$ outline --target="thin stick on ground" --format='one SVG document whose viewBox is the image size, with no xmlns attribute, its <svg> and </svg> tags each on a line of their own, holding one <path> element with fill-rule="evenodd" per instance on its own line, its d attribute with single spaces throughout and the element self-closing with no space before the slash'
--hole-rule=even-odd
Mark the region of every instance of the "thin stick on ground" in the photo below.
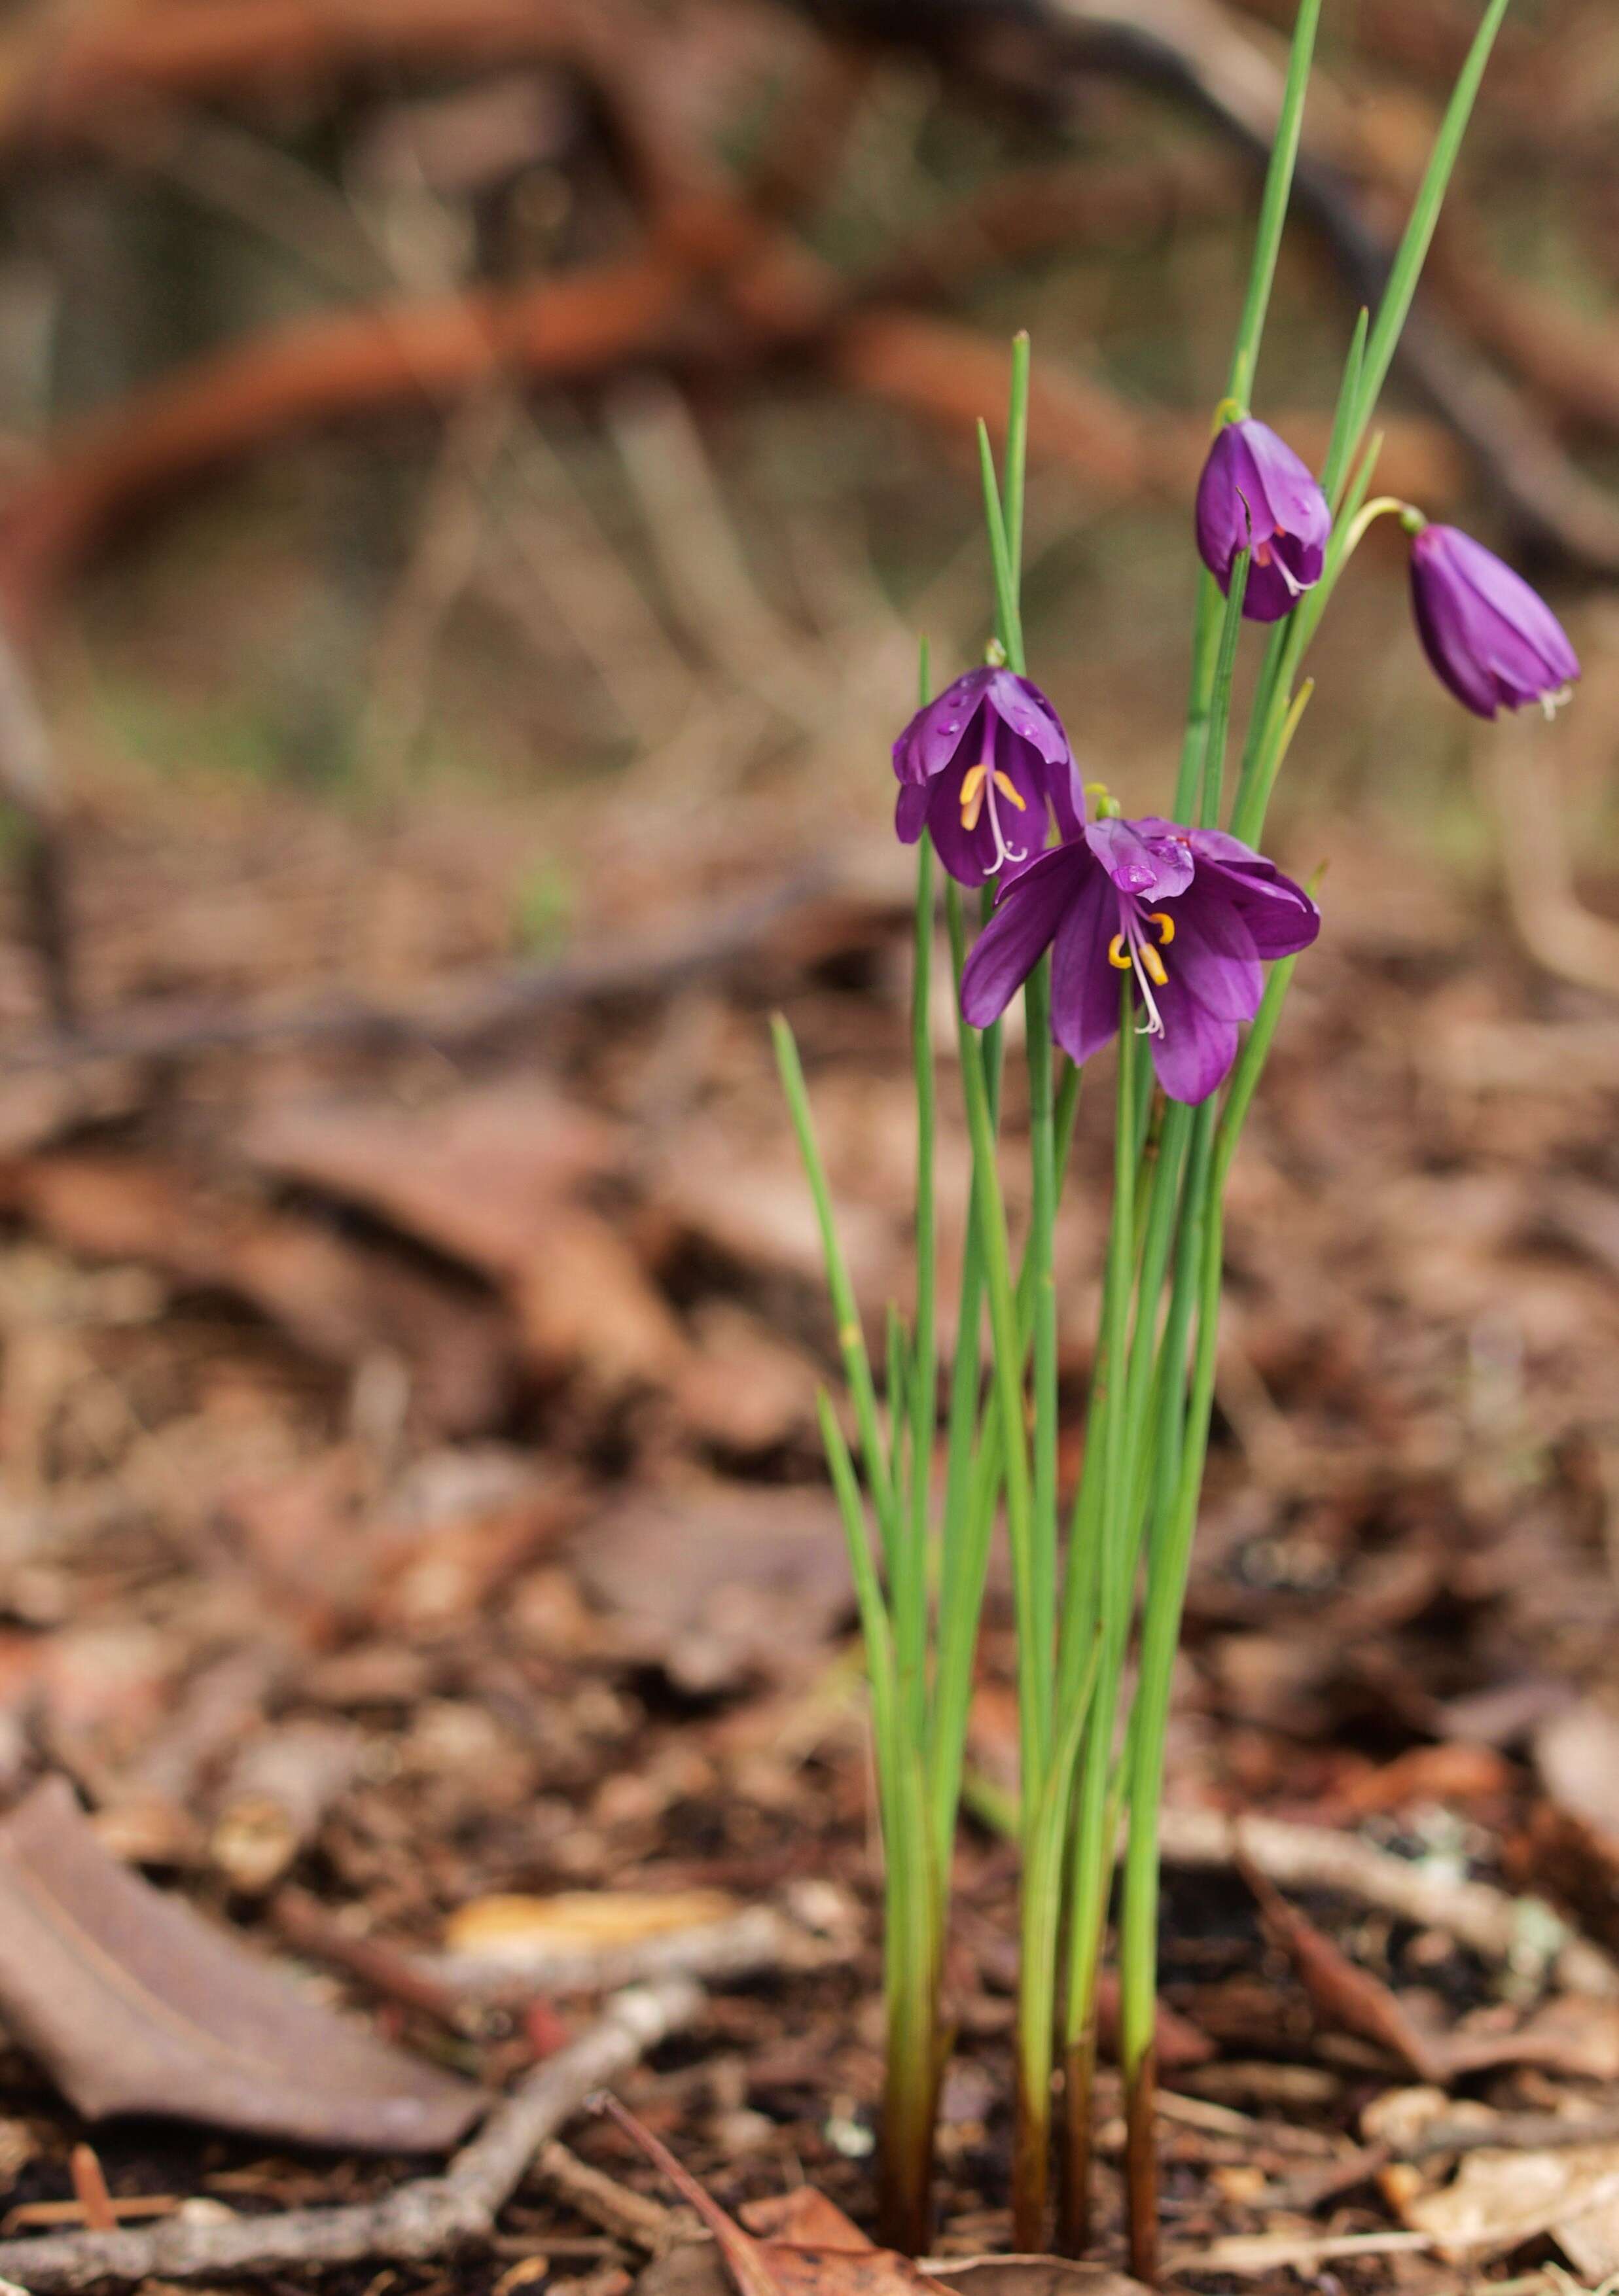
<svg viewBox="0 0 1619 2296">
<path fill-rule="evenodd" d="M 537 2068 L 494 2112 L 442 2174 L 406 2183 L 374 2202 L 341 2207 L 299 2209 L 271 2216 L 195 2223 L 179 2216 L 152 2227 L 0 2242 L 0 2276 L 17 2280 L 35 2296 L 85 2290 L 102 2283 L 208 2278 L 369 2260 L 417 2261 L 490 2236 L 497 2218 L 538 2152 L 589 2095 L 697 2016 L 706 1996 L 691 1980 L 672 1979 L 619 1994 L 581 2038 Z"/>
<path fill-rule="evenodd" d="M 1619 1994 L 1619 1967 L 1599 1947 L 1574 1934 L 1541 1900 L 1516 1897 L 1484 1882 L 1459 1878 L 1440 1866 L 1403 1858 L 1359 1837 L 1330 1828 L 1262 1817 L 1232 1819 L 1220 1812 L 1171 1808 L 1163 1813 L 1160 1833 L 1164 1864 L 1193 1868 L 1232 1866 L 1239 1855 L 1282 1888 L 1327 1889 L 1398 1915 L 1423 1927 L 1442 1930 L 1485 1959 L 1514 1963 L 1540 1962 L 1563 1989 L 1612 1998 Z"/>
</svg>

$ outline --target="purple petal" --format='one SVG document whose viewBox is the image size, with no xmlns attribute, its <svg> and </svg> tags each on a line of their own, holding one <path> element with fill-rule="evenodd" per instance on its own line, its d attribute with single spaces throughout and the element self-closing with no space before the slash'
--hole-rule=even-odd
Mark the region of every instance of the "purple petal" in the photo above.
<svg viewBox="0 0 1619 2296">
<path fill-rule="evenodd" d="M 1155 993 L 1164 1024 L 1163 1033 L 1148 1038 L 1155 1075 L 1168 1097 L 1189 1105 L 1204 1100 L 1224 1082 L 1236 1059 L 1239 1033 L 1237 1022 L 1213 1015 L 1171 975 L 1168 987 Z"/>
<path fill-rule="evenodd" d="M 1262 529 L 1257 501 L 1254 505 L 1256 541 L 1271 535 L 1293 538 L 1301 547 L 1306 563 L 1313 557 L 1315 571 L 1303 578 L 1312 581 L 1319 578 L 1321 560 L 1331 527 L 1331 513 L 1319 484 L 1299 455 L 1270 427 L 1251 418 L 1239 426 L 1267 516 Z"/>
<path fill-rule="evenodd" d="M 1052 940 L 1066 908 L 1079 890 L 1079 876 L 1101 878 L 1083 847 L 1066 847 L 1043 856 L 1007 884 L 995 911 L 980 935 L 964 966 L 961 988 L 961 1012 L 972 1026 L 984 1029 L 999 1017 Z"/>
<path fill-rule="evenodd" d="M 1195 827 L 1181 831 L 1197 860 L 1217 861 L 1234 867 L 1254 868 L 1274 873 L 1274 865 L 1253 849 L 1228 832 L 1213 828 Z M 1172 824 L 1142 821 L 1137 825 L 1160 834 L 1173 832 Z"/>
<path fill-rule="evenodd" d="M 1200 875 L 1191 890 L 1168 911 L 1175 925 L 1174 938 L 1162 954 L 1170 980 L 1216 1018 L 1245 1022 L 1254 1015 L 1263 993 L 1263 977 L 1253 938 L 1220 880 L 1223 872 Z"/>
<path fill-rule="evenodd" d="M 1064 765 L 1060 763 L 1049 768 L 1048 776 L 1050 804 L 1059 837 L 1066 842 L 1082 837 L 1086 824 L 1086 808 L 1084 791 L 1079 768 L 1071 758 Z"/>
<path fill-rule="evenodd" d="M 1432 667 L 1458 699 L 1477 714 L 1492 718 L 1500 706 L 1517 708 L 1558 693 L 1580 676 L 1579 661 L 1560 624 L 1538 594 L 1500 558 L 1458 529 L 1430 525 L 1414 538 L 1411 559 L 1412 599 L 1418 631 Z"/>
<path fill-rule="evenodd" d="M 1030 745 L 1049 767 L 1070 761 L 1070 744 L 1059 718 L 1047 697 L 1031 680 L 1003 668 L 990 671 L 985 699 L 1009 730 Z"/>
<path fill-rule="evenodd" d="M 994 856 L 992 841 L 982 835 L 983 819 L 981 814 L 978 826 L 970 832 L 962 825 L 960 793 L 969 765 L 976 761 L 964 755 L 957 763 L 947 769 L 927 785 L 927 817 L 929 829 L 941 865 L 957 882 L 971 887 L 982 886 L 988 879 Z"/>
<path fill-rule="evenodd" d="M 1313 944 L 1320 931 L 1320 911 L 1303 889 L 1278 871 L 1267 877 L 1250 871 L 1224 871 L 1216 865 L 1213 873 L 1225 878 L 1234 910 L 1242 921 L 1262 961 L 1270 961 L 1291 955 Z"/>
<path fill-rule="evenodd" d="M 979 760 L 967 750 L 928 786 L 928 821 L 937 851 L 946 870 L 962 884 L 979 887 L 1005 871 L 1008 877 L 1040 857 L 1048 838 L 1046 767 L 1031 749 L 999 722 L 994 723 L 992 766 L 1012 786 L 1016 797 L 1011 799 L 997 783 L 985 792 L 971 830 L 962 821 L 961 793 L 967 774 Z"/>
<path fill-rule="evenodd" d="M 1183 834 L 1164 824 L 1169 834 L 1143 834 L 1144 830 L 1156 831 L 1159 824 L 1106 818 L 1088 825 L 1084 837 L 1118 890 L 1146 900 L 1170 898 L 1181 893 L 1192 880 L 1196 863 Z"/>
<path fill-rule="evenodd" d="M 897 793 L 895 810 L 895 828 L 898 838 L 902 843 L 914 844 L 918 840 L 928 818 L 932 791 L 928 784 L 903 783 Z"/>
<path fill-rule="evenodd" d="M 1104 870 L 1090 861 L 1081 890 L 1063 917 L 1054 942 L 1052 980 L 1052 1027 L 1057 1043 L 1077 1064 L 1083 1062 L 1113 1038 L 1120 1022 L 1122 975 L 1109 962 L 1108 947 L 1120 925 L 1118 896 Z M 1089 853 L 1086 845 L 1057 849 L 1062 853 Z"/>
<path fill-rule="evenodd" d="M 1330 511 L 1318 482 L 1296 454 L 1267 425 L 1249 418 L 1222 429 L 1212 444 L 1199 484 L 1196 519 L 1199 553 L 1224 591 L 1229 591 L 1232 559 L 1240 549 L 1253 551 L 1244 603 L 1245 619 L 1271 622 L 1291 611 L 1299 592 L 1319 581 L 1331 524 Z"/>
<path fill-rule="evenodd" d="M 1262 960 L 1270 961 L 1294 954 L 1314 942 L 1320 930 L 1320 912 L 1308 894 L 1269 860 L 1228 833 L 1212 829 L 1195 829 L 1187 832 L 1198 864 L 1198 885 L 1214 881 L 1244 921 Z"/>
<path fill-rule="evenodd" d="M 1251 562 L 1243 602 L 1244 619 L 1262 624 L 1273 623 L 1287 615 L 1298 602 L 1299 589 L 1309 585 L 1291 586 L 1275 562 L 1277 545 L 1270 545 L 1270 563 L 1261 563 L 1256 558 Z M 1222 587 L 1229 588 L 1229 577 Z"/>
<path fill-rule="evenodd" d="M 916 712 L 892 745 L 894 774 L 904 783 L 927 783 L 950 765 L 974 735 L 974 720 L 984 705 L 986 685 L 999 673 L 981 668 L 964 675 Z"/>
</svg>

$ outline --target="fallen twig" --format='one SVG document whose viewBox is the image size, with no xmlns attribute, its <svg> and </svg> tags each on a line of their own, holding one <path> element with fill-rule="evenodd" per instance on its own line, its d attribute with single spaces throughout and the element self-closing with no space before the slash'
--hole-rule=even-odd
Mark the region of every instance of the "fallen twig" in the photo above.
<svg viewBox="0 0 1619 2296">
<path fill-rule="evenodd" d="M 690 1980 L 674 1979 L 617 1995 L 599 2021 L 576 2042 L 539 2066 L 491 2113 L 483 2128 L 456 2157 L 444 2175 L 407 2182 L 374 2202 L 325 2209 L 299 2209 L 271 2216 L 198 2222 L 179 2216 L 153 2227 L 0 2242 L 0 2276 L 15 2277 L 36 2296 L 85 2290 L 99 2283 L 209 2277 L 369 2260 L 415 2261 L 490 2235 L 496 2218 L 540 2148 L 592 2093 L 698 2015 L 704 1996 Z"/>
<path fill-rule="evenodd" d="M 79 1029 L 44 1031 L 0 1043 L 0 1073 L 79 1068 L 110 1060 L 185 1060 L 275 1042 L 338 1042 L 367 1038 L 442 1045 L 461 1044 L 555 1008 L 656 988 L 665 992 L 754 949 L 762 935 L 783 916 L 829 890 L 827 876 L 817 870 L 681 931 L 555 963 L 502 967 L 388 1006 L 350 997 L 325 998 L 281 1008 L 151 1003 L 90 1020 Z"/>
<path fill-rule="evenodd" d="M 410 1964 L 424 1976 L 459 1996 L 508 2003 L 530 1997 L 537 1988 L 549 1994 L 574 1994 L 677 1975 L 714 1979 L 744 1975 L 802 1957 L 807 1940 L 768 1906 L 758 1906 L 720 1921 L 595 1951 L 541 1948 L 529 1954 L 453 1952 L 411 1955 Z"/>
<path fill-rule="evenodd" d="M 555 2139 L 542 2146 L 532 2165 L 535 2177 L 582 2217 L 620 2240 L 653 2256 L 661 2255 L 678 2240 L 690 2236 L 694 2228 L 689 2216 L 623 2185 L 583 2161 Z"/>
<path fill-rule="evenodd" d="M 1516 1898 L 1487 1883 L 1459 1878 L 1441 1866 L 1399 1857 L 1350 1833 L 1261 1817 L 1230 1818 L 1217 1811 L 1169 1808 L 1162 1816 L 1163 1854 L 1167 1864 L 1195 1867 L 1234 1866 L 1241 1856 L 1269 1880 L 1289 1888 L 1331 1890 L 1448 1933 L 1474 1952 L 1492 1960 L 1544 1966 L 1566 1989 L 1609 1997 L 1619 1996 L 1619 1966 L 1598 1948 L 1571 1933 L 1566 1924 L 1539 1899 Z"/>
<path fill-rule="evenodd" d="M 1173 2252 L 1164 2260 L 1164 2272 L 1175 2276 L 1189 2272 L 1261 2273 L 1288 2266 L 1309 2267 L 1329 2260 L 1417 2252 L 1434 2247 L 1434 2236 L 1426 2233 L 1392 2230 L 1362 2234 L 1318 2235 L 1286 2234 L 1228 2236 L 1200 2249 Z"/>
</svg>

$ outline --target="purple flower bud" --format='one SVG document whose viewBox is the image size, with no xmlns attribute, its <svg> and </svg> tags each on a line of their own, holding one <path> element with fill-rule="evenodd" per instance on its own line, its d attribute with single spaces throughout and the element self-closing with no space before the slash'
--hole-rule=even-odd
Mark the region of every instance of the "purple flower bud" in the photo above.
<svg viewBox="0 0 1619 2296">
<path fill-rule="evenodd" d="M 1211 447 L 1197 489 L 1196 521 L 1198 551 L 1223 592 L 1229 593 L 1233 558 L 1245 548 L 1253 552 L 1243 607 L 1245 619 L 1268 623 L 1281 619 L 1320 578 L 1332 520 L 1326 497 L 1307 466 L 1270 428 L 1250 417 L 1222 427 Z"/>
<path fill-rule="evenodd" d="M 1464 706 L 1484 718 L 1493 718 L 1500 706 L 1515 709 L 1539 701 L 1549 715 L 1581 674 L 1577 658 L 1562 627 L 1538 594 L 1500 558 L 1464 532 L 1450 526 L 1428 524 L 1413 540 L 1410 566 L 1412 603 L 1422 644 L 1435 674 Z"/>
<path fill-rule="evenodd" d="M 914 843 L 927 828 L 945 869 L 961 883 L 976 886 L 1029 865 L 1045 848 L 1051 815 L 1064 836 L 1077 833 L 1083 822 L 1083 794 L 1065 733 L 1051 704 L 1031 680 L 992 666 L 967 673 L 916 714 L 893 745 L 893 767 L 900 785 L 896 809 L 896 832 L 903 842 Z"/>
</svg>

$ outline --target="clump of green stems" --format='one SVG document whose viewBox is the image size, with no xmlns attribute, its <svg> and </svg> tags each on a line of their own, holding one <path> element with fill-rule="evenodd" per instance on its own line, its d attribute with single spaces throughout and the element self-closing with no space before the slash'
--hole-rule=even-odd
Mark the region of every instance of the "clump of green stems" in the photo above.
<svg viewBox="0 0 1619 2296">
<path fill-rule="evenodd" d="M 1063 1538 L 1058 1500 L 1057 1309 L 1052 1239 L 1081 1079 L 1051 1047 L 1049 958 L 1031 975 L 1024 992 L 1031 1212 L 1015 1258 L 1000 1181 L 1001 1031 L 957 1025 L 960 1078 L 973 1158 L 952 1360 L 944 1381 L 941 1460 L 934 1158 L 938 1082 L 929 999 L 938 900 L 926 836 L 918 853 L 911 1034 L 917 1108 L 915 1315 L 888 1315 L 882 1396 L 841 1247 L 798 1054 L 785 1021 L 774 1023 L 778 1062 L 817 1207 L 854 1433 L 823 1391 L 820 1426 L 847 1536 L 868 1670 L 884 1864 L 887 2077 L 880 2152 L 883 2236 L 913 2254 L 927 2246 L 939 2083 L 949 2046 L 941 1979 L 979 1620 L 995 1522 L 1006 1521 L 1017 1644 L 1020 1790 L 1012 1824 L 1022 1852 L 1013 2244 L 1040 2250 L 1050 2237 L 1053 2075 L 1064 2076 L 1056 2239 L 1072 2254 L 1088 2245 L 1097 1981 L 1124 1831 L 1116 1927 L 1131 2269 L 1150 2282 L 1157 2268 L 1155 2110 L 1160 1808 L 1171 1685 L 1209 1438 L 1220 1301 L 1225 1185 L 1298 960 L 1278 962 L 1224 1091 L 1195 1108 L 1167 1103 L 1155 1086 L 1127 1000 L 1114 1081 L 1113 1201 L 1081 1471 Z M 1246 563 L 1239 554 L 1226 599 L 1205 572 L 1198 586 L 1188 705 L 1171 817 L 1259 842 L 1273 787 L 1313 691 L 1302 666 L 1332 592 L 1372 518 L 1401 505 L 1368 496 L 1378 451 L 1375 416 L 1484 69 L 1509 0 L 1487 0 L 1375 316 L 1362 311 L 1349 346 L 1322 482 L 1335 520 L 1321 579 L 1271 631 L 1261 661 L 1229 806 L 1224 796 Z M 1250 404 L 1296 159 L 1321 0 L 1301 0 L 1227 391 L 1228 409 Z M 1029 398 L 1029 344 L 1015 340 L 1002 473 L 979 429 L 999 657 L 1025 670 L 1020 586 Z M 944 918 L 957 982 L 968 938 L 958 888 L 946 882 Z"/>
</svg>

